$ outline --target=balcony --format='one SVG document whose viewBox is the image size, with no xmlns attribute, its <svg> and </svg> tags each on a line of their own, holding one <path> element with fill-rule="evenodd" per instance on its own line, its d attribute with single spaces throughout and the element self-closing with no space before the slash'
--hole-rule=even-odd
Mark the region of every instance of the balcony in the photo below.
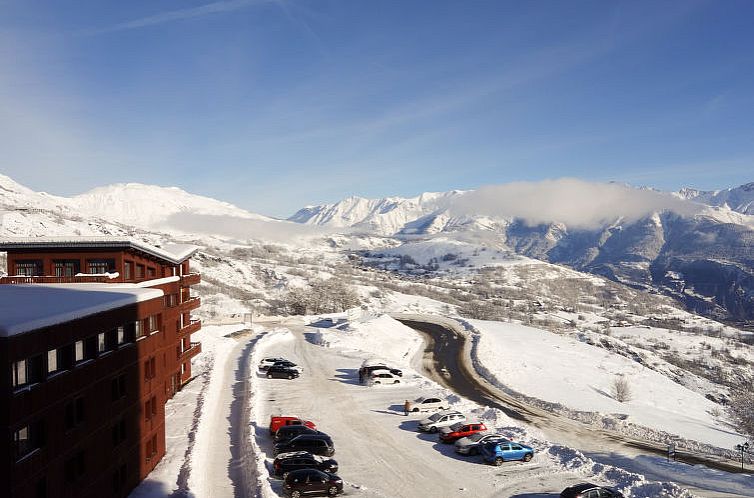
<svg viewBox="0 0 754 498">
<path fill-rule="evenodd" d="M 12 276 L 0 277 L 0 284 L 51 284 L 60 283 L 64 284 L 69 283 L 112 283 L 113 279 L 103 275 L 79 275 L 77 276 Z"/>
<path fill-rule="evenodd" d="M 200 297 L 191 297 L 183 302 L 180 306 L 182 312 L 190 311 L 199 308 L 201 304 Z"/>
<path fill-rule="evenodd" d="M 180 279 L 180 285 L 184 287 L 199 284 L 201 281 L 201 275 L 198 273 L 187 273 L 189 274 L 182 275 Z"/>
<path fill-rule="evenodd" d="M 178 331 L 178 337 L 181 338 L 185 337 L 187 335 L 197 332 L 201 329 L 201 320 L 197 319 L 192 319 L 191 321 Z"/>
<path fill-rule="evenodd" d="M 190 347 L 182 352 L 179 357 L 180 362 L 186 361 L 195 356 L 201 352 L 201 342 L 191 342 Z"/>
</svg>

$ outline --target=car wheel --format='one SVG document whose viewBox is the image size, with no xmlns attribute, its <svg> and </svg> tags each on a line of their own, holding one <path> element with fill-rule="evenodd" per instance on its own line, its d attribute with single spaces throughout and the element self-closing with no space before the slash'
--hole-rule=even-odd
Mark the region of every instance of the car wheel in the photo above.
<svg viewBox="0 0 754 498">
<path fill-rule="evenodd" d="M 469 455 L 478 455 L 479 453 L 479 449 L 474 447 L 469 450 Z"/>
<path fill-rule="evenodd" d="M 494 462 L 495 465 L 497 466 L 501 466 L 504 462 L 503 458 L 499 457 L 497 457 Z"/>
<path fill-rule="evenodd" d="M 394 382 L 394 384 L 396 384 L 400 382 L 400 381 L 396 379 Z"/>
<path fill-rule="evenodd" d="M 272 374 L 269 374 L 268 372 L 267 377 L 269 379 L 271 379 L 272 378 Z"/>
<path fill-rule="evenodd" d="M 334 496 L 338 494 L 338 489 L 336 486 L 332 486 L 328 488 L 328 495 L 330 496 Z"/>
<path fill-rule="evenodd" d="M 414 409 L 411 411 L 415 413 L 420 411 L 418 407 L 414 407 L 416 408 L 412 408 Z"/>
<path fill-rule="evenodd" d="M 285 472 L 282 474 L 282 478 L 285 479 L 288 477 L 289 473 L 290 472 Z"/>
<path fill-rule="evenodd" d="M 296 490 L 294 490 L 291 494 L 291 498 L 300 498 L 301 494 L 300 491 Z"/>
<path fill-rule="evenodd" d="M 379 384 L 382 382 L 378 381 L 374 381 L 374 384 Z"/>
<path fill-rule="evenodd" d="M 528 462 L 532 459 L 532 455 L 528 453 L 524 455 L 523 460 L 524 462 Z"/>
<path fill-rule="evenodd" d="M 291 374 L 289 374 L 288 377 L 289 380 L 292 380 L 293 379 L 293 375 Z"/>
<path fill-rule="evenodd" d="M 438 432 L 438 428 L 435 426 L 434 426 L 430 428 L 430 432 L 433 433 L 433 434 Z"/>
</svg>

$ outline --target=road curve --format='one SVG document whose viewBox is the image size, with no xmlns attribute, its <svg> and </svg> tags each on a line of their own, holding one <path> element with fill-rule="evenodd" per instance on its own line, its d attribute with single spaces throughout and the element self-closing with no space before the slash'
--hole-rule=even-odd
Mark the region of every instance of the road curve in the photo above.
<svg viewBox="0 0 754 498">
<path fill-rule="evenodd" d="M 428 362 L 433 368 L 427 370 L 434 379 L 460 395 L 480 404 L 500 409 L 512 418 L 529 423 L 543 431 L 550 439 L 576 448 L 588 454 L 612 452 L 623 455 L 636 456 L 642 454 L 666 456 L 666 445 L 635 438 L 607 430 L 593 428 L 578 422 L 528 404 L 512 397 L 484 380 L 475 372 L 471 363 L 465 336 L 448 326 L 414 318 L 409 319 L 396 316 L 397 320 L 424 335 L 428 342 L 426 353 L 430 356 Z M 741 469 L 728 463 L 699 457 L 686 453 L 676 452 L 676 460 L 693 465 L 699 464 L 720 470 L 739 473 Z"/>
</svg>

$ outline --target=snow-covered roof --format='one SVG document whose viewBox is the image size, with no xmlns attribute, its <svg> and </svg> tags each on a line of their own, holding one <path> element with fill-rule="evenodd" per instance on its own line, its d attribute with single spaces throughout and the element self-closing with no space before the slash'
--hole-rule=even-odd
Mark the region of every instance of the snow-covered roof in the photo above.
<svg viewBox="0 0 754 498">
<path fill-rule="evenodd" d="M 176 244 L 168 243 L 159 248 L 134 239 L 119 237 L 97 236 L 89 237 L 34 237 L 30 238 L 16 237 L 0 237 L 0 251 L 24 249 L 46 249 L 69 248 L 132 249 L 141 251 L 174 264 L 179 264 L 190 257 L 199 250 L 198 246 L 186 244 Z"/>
<path fill-rule="evenodd" d="M 139 287 L 133 284 L 87 283 L 72 283 L 70 284 L 24 284 L 0 285 L 0 337 L 7 337 L 74 320 L 90 315 L 114 309 L 163 296 L 163 290 Z"/>
</svg>

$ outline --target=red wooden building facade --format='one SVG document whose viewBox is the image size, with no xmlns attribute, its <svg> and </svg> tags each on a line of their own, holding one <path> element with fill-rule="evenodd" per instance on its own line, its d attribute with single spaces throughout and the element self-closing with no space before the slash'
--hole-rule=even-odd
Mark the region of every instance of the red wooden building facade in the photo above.
<svg viewBox="0 0 754 498">
<path fill-rule="evenodd" d="M 201 329 L 200 322 L 191 318 L 191 312 L 200 305 L 199 298 L 191 296 L 190 287 L 200 281 L 199 275 L 190 271 L 189 258 L 197 248 L 176 246 L 176 252 L 122 239 L 98 239 L 62 240 L 42 239 L 0 242 L 0 251 L 7 251 L 8 277 L 0 278 L 0 293 L 12 302 L 27 294 L 20 307 L 7 314 L 29 313 L 31 328 L 13 332 L 14 322 L 9 317 L 5 333 L 0 315 L 0 359 L 5 367 L 0 382 L 3 397 L 0 424 L 7 432 L 0 478 L 13 497 L 29 498 L 126 496 L 149 473 L 165 453 L 165 402 L 191 378 L 191 358 L 201 351 L 200 343 L 191 342 L 191 334 Z M 72 308 L 60 316 L 69 319 L 43 323 L 60 306 Z M 94 307 L 89 306 L 90 301 L 103 303 Z M 43 326 L 33 326 L 39 319 Z"/>
</svg>

